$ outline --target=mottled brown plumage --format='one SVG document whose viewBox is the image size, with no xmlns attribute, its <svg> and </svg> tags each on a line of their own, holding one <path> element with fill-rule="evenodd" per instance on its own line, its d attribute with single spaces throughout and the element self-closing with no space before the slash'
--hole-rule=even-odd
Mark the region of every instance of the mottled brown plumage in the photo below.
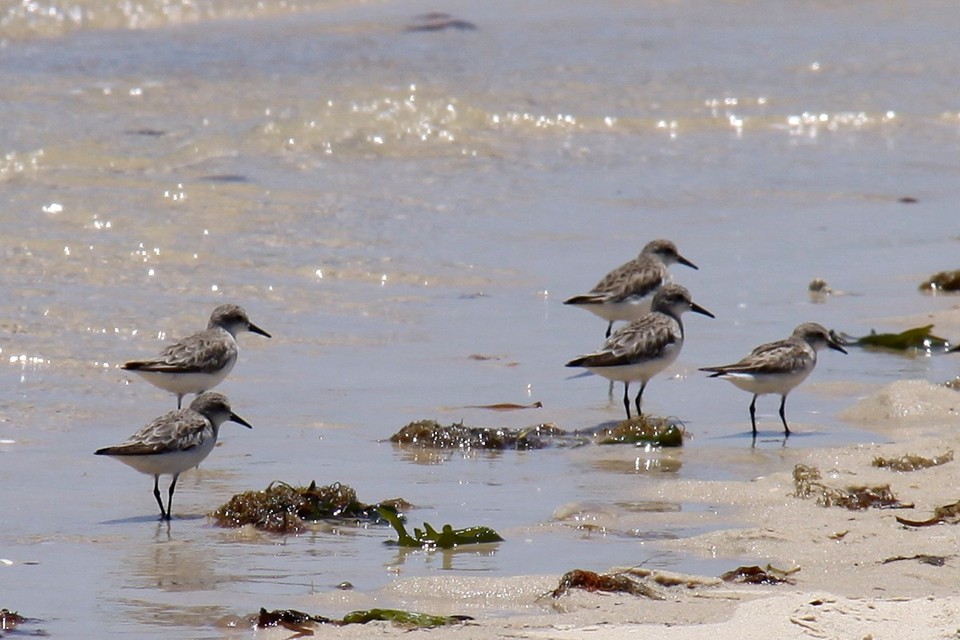
<svg viewBox="0 0 960 640">
<path fill-rule="evenodd" d="M 755 404 L 758 395 L 773 394 L 782 395 L 779 412 L 786 435 L 791 434 L 785 418 L 785 400 L 790 391 L 804 381 L 813 370 L 817 361 L 817 351 L 826 347 L 845 353 L 844 349 L 832 339 L 828 331 L 820 324 L 809 322 L 797 326 L 789 338 L 758 346 L 740 361 L 727 365 L 700 368 L 704 371 L 710 372 L 712 377 L 721 377 L 728 380 L 736 386 L 754 394 L 750 407 L 750 412 L 753 434 L 757 433 L 755 414 Z"/>
<path fill-rule="evenodd" d="M 652 297 L 659 288 L 670 281 L 668 266 L 678 262 L 697 270 L 694 264 L 679 254 L 676 245 L 669 240 L 659 239 L 648 243 L 637 257 L 606 274 L 590 292 L 569 298 L 563 303 L 586 309 L 608 321 L 607 337 L 611 334 L 613 322 L 620 320 L 630 321 L 641 318 L 652 309 Z"/>
</svg>

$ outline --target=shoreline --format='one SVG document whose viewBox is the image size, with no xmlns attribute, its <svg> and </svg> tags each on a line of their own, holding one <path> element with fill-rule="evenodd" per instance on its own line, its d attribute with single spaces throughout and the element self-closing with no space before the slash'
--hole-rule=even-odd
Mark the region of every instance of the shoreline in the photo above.
<svg viewBox="0 0 960 640">
<path fill-rule="evenodd" d="M 783 470 L 747 481 L 649 479 L 634 490 L 636 500 L 663 500 L 681 493 L 687 501 L 721 506 L 744 525 L 659 543 L 667 548 L 711 558 L 753 558 L 756 565 L 792 571 L 793 584 L 749 585 L 722 582 L 715 577 L 684 576 L 676 586 L 655 585 L 664 600 L 574 589 L 557 599 L 545 595 L 557 587 L 560 576 L 527 576 L 500 578 L 461 576 L 398 579 L 376 594 L 343 592 L 321 594 L 289 605 L 307 611 L 393 607 L 434 614 L 474 616 L 473 622 L 428 630 L 431 638 L 620 638 L 633 634 L 672 640 L 705 640 L 718 638 L 871 638 L 902 637 L 906 628 L 913 637 L 955 637 L 960 625 L 960 555 L 956 551 L 956 530 L 949 524 L 911 528 L 897 523 L 896 516 L 919 521 L 932 517 L 935 507 L 956 502 L 956 460 L 914 471 L 896 471 L 872 465 L 875 456 L 894 458 L 910 454 L 932 458 L 960 448 L 960 393 L 922 380 L 905 380 L 886 385 L 842 412 L 843 420 L 864 425 L 895 442 L 841 446 L 829 449 L 783 449 Z M 852 510 L 818 505 L 815 500 L 796 497 L 793 469 L 797 463 L 817 467 L 828 487 L 889 485 L 896 497 L 913 508 Z M 374 632 L 370 625 L 316 626 L 315 637 L 359 638 Z M 377 634 L 405 634 L 408 629 L 375 622 Z M 269 638 L 289 638 L 290 629 L 259 630 Z M 939 565 L 920 560 L 940 557 Z"/>
</svg>

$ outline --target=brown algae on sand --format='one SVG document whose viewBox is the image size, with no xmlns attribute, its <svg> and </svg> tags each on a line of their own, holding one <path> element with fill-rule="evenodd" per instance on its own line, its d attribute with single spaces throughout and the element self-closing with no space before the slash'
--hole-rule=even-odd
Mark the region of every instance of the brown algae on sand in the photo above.
<svg viewBox="0 0 960 640">
<path fill-rule="evenodd" d="M 823 483 L 819 468 L 798 464 L 794 468 L 793 475 L 795 486 L 795 496 L 802 499 L 815 499 L 818 505 L 826 507 L 837 506 L 853 510 L 864 510 L 870 508 L 909 508 L 913 505 L 902 504 L 891 490 L 889 484 L 873 486 L 850 486 L 846 488 L 834 488 Z"/>
<path fill-rule="evenodd" d="M 249 491 L 236 495 L 210 515 L 220 527 L 239 527 L 249 524 L 259 529 L 279 533 L 295 533 L 304 530 L 307 522 L 336 518 L 356 520 L 378 520 L 376 506 L 358 502 L 354 488 L 338 483 L 318 487 L 315 481 L 306 487 L 297 487 L 275 480 L 264 491 Z"/>
<path fill-rule="evenodd" d="M 726 572 L 720 576 L 723 581 L 750 584 L 761 584 L 765 585 L 784 584 L 795 584 L 795 581 L 790 577 L 795 573 L 801 570 L 798 566 L 790 569 L 780 569 L 767 564 L 765 568 L 757 566 L 741 566 L 736 569 Z"/>
<path fill-rule="evenodd" d="M 903 525 L 913 527 L 922 527 L 931 526 L 939 524 L 956 524 L 960 523 L 960 502 L 956 502 L 951 504 L 935 507 L 933 517 L 926 520 L 917 521 L 899 517 L 896 518 L 897 522 Z"/>
<path fill-rule="evenodd" d="M 878 456 L 873 459 L 872 464 L 874 467 L 891 469 L 895 471 L 907 472 L 934 467 L 953 461 L 954 453 L 951 449 L 944 453 L 944 454 L 930 458 L 912 454 L 906 454 L 899 457 L 892 457 L 886 458 Z"/>
<path fill-rule="evenodd" d="M 564 595 L 571 589 L 580 589 L 590 592 L 600 591 L 605 592 L 624 593 L 659 600 L 666 599 L 658 590 L 626 572 L 621 572 L 610 574 L 599 574 L 590 570 L 575 569 L 564 574 L 560 579 L 558 586 L 549 594 L 555 599 Z"/>
</svg>

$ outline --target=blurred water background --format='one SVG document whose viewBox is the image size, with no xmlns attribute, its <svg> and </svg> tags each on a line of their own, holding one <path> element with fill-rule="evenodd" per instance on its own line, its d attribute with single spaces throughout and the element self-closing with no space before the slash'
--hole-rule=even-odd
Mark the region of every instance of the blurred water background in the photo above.
<svg viewBox="0 0 960 640">
<path fill-rule="evenodd" d="M 906 328 L 898 318 L 957 306 L 956 297 L 920 295 L 916 285 L 933 272 L 958 267 L 960 11 L 952 2 L 820 1 L 436 2 L 84 0 L 0 3 L 0 298 L 0 606 L 19 610 L 56 638 L 87 628 L 98 637 L 220 638 L 229 635 L 215 620 L 265 608 L 309 608 L 306 598 L 346 580 L 371 593 L 399 577 L 469 572 L 498 576 L 639 564 L 716 574 L 738 560 L 689 558 L 657 550 L 657 540 L 738 524 L 720 505 L 637 502 L 631 490 L 651 477 L 745 479 L 784 469 L 784 450 L 886 439 L 835 417 L 862 395 L 897 378 L 951 379 L 957 359 L 854 351 L 847 357 L 827 351 L 809 382 L 789 398 L 788 413 L 799 436 L 782 442 L 774 397 L 760 400 L 761 439 L 751 448 L 747 394 L 697 373 L 696 367 L 729 362 L 809 319 L 855 335 Z M 610 399 L 605 379 L 577 376 L 562 363 L 599 345 L 605 322 L 561 304 L 658 237 L 672 238 L 699 270 L 676 266 L 671 271 L 716 318 L 686 316 L 687 343 L 676 365 L 648 385 L 645 409 L 682 419 L 692 437 L 681 451 L 589 446 L 526 452 L 423 454 L 385 441 L 412 419 L 519 428 L 539 423 L 586 430 L 622 417 L 619 385 Z M 179 482 L 172 525 L 157 524 L 149 478 L 91 454 L 176 406 L 173 397 L 117 369 L 123 361 L 156 353 L 166 342 L 203 328 L 214 305 L 238 302 L 274 339 L 242 334 L 240 361 L 221 389 L 254 430 L 223 426 L 220 448 Z M 349 484 L 366 503 L 400 496 L 417 505 L 410 524 L 491 525 L 508 540 L 484 552 L 403 553 L 385 545 L 388 529 L 338 526 L 293 538 L 218 530 L 204 516 L 234 494 L 276 481 Z M 813 301 L 806 286 L 818 276 L 847 294 Z M 497 413 L 474 405 L 535 402 L 544 408 Z"/>
</svg>

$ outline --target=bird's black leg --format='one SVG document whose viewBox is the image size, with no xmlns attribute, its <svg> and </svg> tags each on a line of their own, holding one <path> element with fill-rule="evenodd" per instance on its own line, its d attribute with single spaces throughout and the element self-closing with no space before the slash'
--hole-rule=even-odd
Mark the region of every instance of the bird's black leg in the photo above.
<svg viewBox="0 0 960 640">
<path fill-rule="evenodd" d="M 164 509 L 164 506 L 161 497 L 160 491 L 158 485 L 159 475 L 155 475 L 154 491 L 153 492 L 157 502 L 160 508 L 161 514 L 160 520 L 164 520 L 168 519 L 168 515 Z"/>
<path fill-rule="evenodd" d="M 169 488 L 168 495 L 167 511 L 167 515 L 166 519 L 169 520 L 172 518 L 172 510 L 171 512 L 172 499 L 175 489 L 179 474 L 174 474 L 172 481 Z"/>
<path fill-rule="evenodd" d="M 610 321 L 607 328 L 605 336 L 607 338 L 609 338 L 612 332 L 613 321 Z"/>
<path fill-rule="evenodd" d="M 624 404 L 626 410 L 627 420 L 631 420 L 630 403 L 629 395 L 628 391 L 629 387 L 629 382 L 624 382 L 625 387 L 624 390 L 623 404 Z"/>
<path fill-rule="evenodd" d="M 178 409 L 179 411 L 182 407 L 182 399 L 184 394 L 177 394 Z"/>
<path fill-rule="evenodd" d="M 785 431 L 785 435 L 790 436 L 791 432 L 787 424 L 785 417 L 785 406 L 786 394 L 782 398 L 780 405 L 779 412 Z"/>
<path fill-rule="evenodd" d="M 755 393 L 749 408 L 752 426 L 752 431 L 755 437 L 757 433 L 757 431 L 755 416 L 755 404 L 757 399 L 757 395 Z"/>
<path fill-rule="evenodd" d="M 641 385 L 640 389 L 636 397 L 635 402 L 638 417 L 642 416 L 641 403 L 641 399 L 647 383 L 645 380 Z"/>
</svg>

